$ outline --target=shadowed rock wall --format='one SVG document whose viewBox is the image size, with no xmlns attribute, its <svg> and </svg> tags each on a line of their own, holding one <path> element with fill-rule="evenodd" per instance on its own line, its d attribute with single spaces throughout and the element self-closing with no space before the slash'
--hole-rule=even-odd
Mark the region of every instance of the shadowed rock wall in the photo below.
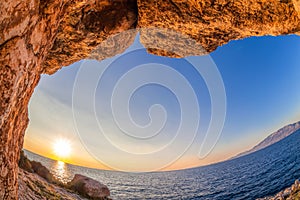
<svg viewBox="0 0 300 200">
<path fill-rule="evenodd" d="M 1 96 L 0 103 L 0 199 L 17 199 L 18 160 L 20 151 L 22 149 L 25 130 L 28 124 L 28 104 L 33 91 L 39 80 L 41 73 L 53 73 L 58 70 L 61 66 L 67 65 L 86 57 L 91 49 L 112 34 L 132 28 L 134 28 L 136 20 L 136 3 L 131 1 L 112 1 L 108 0 L 94 1 L 77 1 L 51 0 L 47 1 L 31 0 L 15 1 L 17 0 L 9 0 L 0 2 L 0 92 Z M 123 51 L 131 43 L 130 38 L 126 39 L 125 46 L 118 46 L 117 52 Z M 117 48 L 112 45 L 111 49 Z"/>
</svg>

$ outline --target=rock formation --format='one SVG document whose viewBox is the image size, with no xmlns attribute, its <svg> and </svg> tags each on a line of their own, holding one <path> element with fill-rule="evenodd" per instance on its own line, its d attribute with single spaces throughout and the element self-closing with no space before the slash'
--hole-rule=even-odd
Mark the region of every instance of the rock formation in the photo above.
<svg viewBox="0 0 300 200">
<path fill-rule="evenodd" d="M 34 173 L 31 173 L 24 170 L 23 169 L 19 169 L 19 176 L 18 174 L 19 182 L 19 200 L 55 200 L 59 199 L 68 200 L 87 200 L 87 199 L 79 195 L 74 193 L 73 191 L 69 191 L 57 185 L 51 184 L 46 181 L 41 177 Z"/>
<path fill-rule="evenodd" d="M 19 162 L 18 164 L 19 168 L 31 173 L 34 173 L 45 179 L 48 183 L 55 183 L 60 184 L 58 180 L 55 179 L 48 169 L 39 162 L 29 160 L 26 155 L 25 156 L 23 149 L 20 154 Z"/>
<path fill-rule="evenodd" d="M 90 199 L 96 199 L 100 200 L 108 198 L 110 196 L 110 192 L 106 185 L 104 185 L 100 183 L 97 181 L 85 176 L 79 174 L 75 174 L 75 175 L 71 182 L 68 183 L 68 185 L 71 189 L 86 197 Z"/>
<path fill-rule="evenodd" d="M 138 0 L 138 13 L 139 17 L 138 24 L 139 27 L 152 27 L 167 28 L 181 33 L 197 41 L 203 48 L 207 52 L 212 52 L 219 46 L 227 43 L 231 40 L 239 39 L 252 36 L 273 35 L 279 35 L 300 32 L 300 25 L 299 16 L 296 11 L 299 7 L 299 1 L 283 0 L 256 0 L 252 1 L 248 0 L 172 0 L 151 0 L 147 1 L 143 0 Z M 167 33 L 154 31 L 142 31 L 141 36 L 141 42 L 146 46 L 152 46 L 147 50 L 153 54 L 178 57 L 172 53 L 161 50 L 163 46 L 170 46 L 177 47 L 176 51 L 180 52 L 183 55 L 192 55 L 195 53 L 187 51 L 186 44 L 179 38 L 174 38 Z"/>
<path fill-rule="evenodd" d="M 51 0 L 47 1 L 31 0 L 5 0 L 0 2 L 0 91 L 1 95 L 0 104 L 0 199 L 17 199 L 18 157 L 23 144 L 24 133 L 28 123 L 28 113 L 27 106 L 34 89 L 37 84 L 42 73 L 52 74 L 62 67 L 89 56 L 92 50 L 111 35 L 137 27 L 153 27 L 166 28 L 182 33 L 182 38 L 169 31 L 141 30 L 141 40 L 150 53 L 167 56 L 182 56 L 194 54 L 201 54 L 212 51 L 231 40 L 252 36 L 291 34 L 300 32 L 300 21 L 298 13 L 300 9 L 299 0 L 175 0 L 111 0 L 69 0 Z M 105 44 L 94 58 L 101 59 L 120 53 L 128 47 L 133 40 L 135 31 L 128 35 L 115 36 Z M 187 36 L 195 40 L 196 44 L 185 44 Z M 166 50 L 161 49 L 166 46 L 171 47 Z M 177 49 L 173 51 L 175 41 Z M 190 46 L 196 46 L 196 49 Z"/>
<path fill-rule="evenodd" d="M 18 175 L 19 185 L 19 200 L 25 200 L 29 199 L 34 200 L 38 200 L 43 199 L 48 200 L 65 199 L 72 200 L 87 199 L 110 200 L 110 192 L 107 186 L 97 181 L 82 175 L 78 174 L 74 176 L 73 180 L 68 183 L 64 183 L 55 178 L 48 169 L 39 162 L 29 160 L 22 150 L 20 154 L 19 165 L 19 171 Z"/>
<path fill-rule="evenodd" d="M 300 129 L 300 122 L 297 122 L 293 124 L 290 124 L 286 126 L 271 134 L 258 144 L 249 150 L 248 150 L 244 152 L 240 153 L 232 158 L 232 159 L 244 156 L 260 150 L 265 148 L 271 145 L 276 143 L 292 134 L 293 133 Z"/>
<path fill-rule="evenodd" d="M 0 86 L 1 97 L 0 104 L 0 199 L 17 199 L 17 181 L 18 169 L 17 164 L 20 151 L 22 149 L 24 133 L 28 123 L 28 112 L 27 108 L 30 97 L 39 80 L 41 73 L 45 72 L 52 73 L 59 68 L 58 65 L 67 65 L 86 56 L 85 51 L 89 51 L 88 47 L 95 45 L 108 37 L 112 33 L 121 31 L 127 28 L 133 28 L 134 24 L 129 16 L 137 15 L 128 8 L 133 3 L 124 1 L 121 2 L 108 0 L 104 1 L 74 1 L 54 0 L 46 1 L 30 0 L 16 1 L 1 1 L 0 6 Z M 103 27 L 94 33 L 93 26 L 99 26 Z M 77 19 L 78 14 L 75 12 L 84 13 Z M 91 41 L 82 39 L 89 36 Z M 69 58 L 62 63 L 65 57 Z M 92 18 L 92 13 L 96 16 Z M 46 70 L 44 66 L 49 66 Z M 79 45 L 84 49 L 78 48 Z M 62 33 L 67 35 L 61 36 Z M 117 16 L 114 12 L 118 12 Z M 57 67 L 54 63 L 58 63 Z M 78 46 L 73 44 L 78 43 Z"/>
<path fill-rule="evenodd" d="M 296 180 L 292 186 L 285 189 L 281 191 L 275 195 L 274 196 L 266 197 L 258 199 L 256 200 L 296 200 L 300 199 L 300 184 L 299 180 Z"/>
<path fill-rule="evenodd" d="M 65 15 L 62 19 L 58 28 L 56 38 L 43 64 L 43 73 L 52 74 L 63 66 L 67 66 L 84 58 L 89 57 L 91 52 L 97 47 L 110 36 L 121 32 L 127 30 L 135 28 L 137 20 L 137 13 L 136 2 L 131 0 L 119 0 L 115 1 L 107 0 L 102 0 L 100 1 L 88 1 L 84 2 L 80 1 L 73 1 L 69 2 L 65 9 Z M 98 61 L 123 52 L 133 41 L 135 37 L 135 34 L 124 34 L 124 35 L 111 38 L 111 44 L 107 44 L 107 48 L 101 53 L 101 57 L 97 57 Z"/>
</svg>

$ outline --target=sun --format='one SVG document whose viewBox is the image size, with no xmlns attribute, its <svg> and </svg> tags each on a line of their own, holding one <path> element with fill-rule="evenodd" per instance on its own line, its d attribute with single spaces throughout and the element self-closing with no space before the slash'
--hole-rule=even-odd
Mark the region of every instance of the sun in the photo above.
<svg viewBox="0 0 300 200">
<path fill-rule="evenodd" d="M 65 139 L 60 139 L 56 141 L 53 146 L 54 152 L 57 157 L 61 159 L 66 158 L 69 156 L 70 156 L 71 150 L 71 146 L 70 141 L 69 141 Z"/>
</svg>

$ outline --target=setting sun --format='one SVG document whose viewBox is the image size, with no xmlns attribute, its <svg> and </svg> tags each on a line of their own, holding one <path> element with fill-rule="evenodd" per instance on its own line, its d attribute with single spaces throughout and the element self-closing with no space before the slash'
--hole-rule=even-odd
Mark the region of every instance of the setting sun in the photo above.
<svg viewBox="0 0 300 200">
<path fill-rule="evenodd" d="M 55 142 L 53 147 L 55 155 L 59 158 L 65 158 L 69 156 L 71 152 L 71 146 L 70 141 L 69 141 L 65 139 L 60 139 Z"/>
</svg>

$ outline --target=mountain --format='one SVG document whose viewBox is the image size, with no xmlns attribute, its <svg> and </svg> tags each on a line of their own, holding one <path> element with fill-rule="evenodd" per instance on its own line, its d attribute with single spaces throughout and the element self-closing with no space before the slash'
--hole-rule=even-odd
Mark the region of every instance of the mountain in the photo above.
<svg viewBox="0 0 300 200">
<path fill-rule="evenodd" d="M 241 153 L 237 155 L 232 158 L 237 158 L 257 151 L 267 147 L 281 140 L 290 135 L 296 131 L 300 129 L 300 121 L 293 124 L 290 124 L 284 127 L 273 133 L 266 138 L 261 142 L 255 146 L 251 149 L 247 151 Z"/>
</svg>

